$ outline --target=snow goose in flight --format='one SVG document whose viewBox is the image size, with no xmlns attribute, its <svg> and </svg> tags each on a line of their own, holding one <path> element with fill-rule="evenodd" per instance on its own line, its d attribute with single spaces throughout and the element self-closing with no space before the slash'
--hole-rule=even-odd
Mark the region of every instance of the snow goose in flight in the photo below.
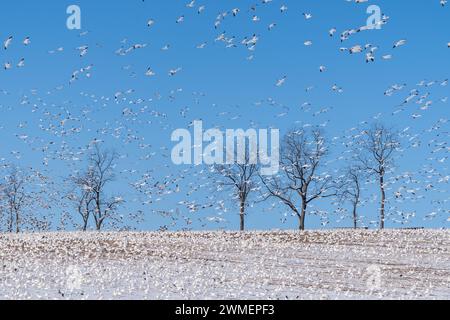
<svg viewBox="0 0 450 320">
<path fill-rule="evenodd" d="M 334 35 L 337 31 L 337 29 L 335 28 L 333 28 L 329 30 L 329 33 L 330 37 L 333 37 Z"/>
<path fill-rule="evenodd" d="M 407 41 L 405 40 L 400 40 L 396 42 L 393 47 L 394 49 L 398 47 L 403 46 L 405 45 Z"/>
<path fill-rule="evenodd" d="M 22 58 L 17 65 L 17 67 L 19 67 L 20 68 L 25 66 L 25 60 L 26 59 Z"/>
<path fill-rule="evenodd" d="M 183 15 L 179 17 L 178 17 L 176 21 L 177 24 L 180 24 L 184 22 L 184 15 Z"/>
<path fill-rule="evenodd" d="M 156 75 L 156 73 L 150 68 L 148 68 L 145 74 L 146 76 L 151 77 Z"/>
<path fill-rule="evenodd" d="M 174 76 L 183 69 L 181 68 L 175 68 L 177 69 L 173 69 L 169 70 L 169 74 L 170 76 Z"/>
<path fill-rule="evenodd" d="M 78 47 L 77 50 L 79 50 L 79 53 L 80 57 L 83 57 L 87 55 L 88 51 L 88 46 L 80 46 L 82 47 Z"/>
<path fill-rule="evenodd" d="M 277 79 L 276 86 L 279 87 L 280 87 L 284 85 L 287 79 L 287 76 L 284 76 L 284 77 L 278 80 Z"/>
<path fill-rule="evenodd" d="M 9 36 L 4 42 L 4 48 L 6 51 L 11 44 L 13 39 L 13 36 Z"/>
<path fill-rule="evenodd" d="M 23 43 L 25 46 L 29 46 L 27 45 L 31 44 L 31 42 L 30 37 L 26 37 L 23 41 Z"/>
<path fill-rule="evenodd" d="M 197 11 L 198 14 L 200 14 L 207 8 L 205 7 L 207 6 L 203 5 L 199 7 Z"/>
<path fill-rule="evenodd" d="M 274 28 L 276 27 L 276 23 L 272 23 L 268 26 L 268 30 L 270 31 Z"/>
<path fill-rule="evenodd" d="M 197 49 L 204 49 L 206 47 L 207 43 L 205 42 L 203 43 L 202 43 L 196 46 Z"/>
<path fill-rule="evenodd" d="M 363 49 L 361 45 L 357 45 L 349 49 L 350 54 L 360 53 L 364 50 Z"/>
<path fill-rule="evenodd" d="M 375 61 L 375 57 L 372 51 L 367 53 L 366 54 L 366 63 L 373 62 Z"/>
</svg>

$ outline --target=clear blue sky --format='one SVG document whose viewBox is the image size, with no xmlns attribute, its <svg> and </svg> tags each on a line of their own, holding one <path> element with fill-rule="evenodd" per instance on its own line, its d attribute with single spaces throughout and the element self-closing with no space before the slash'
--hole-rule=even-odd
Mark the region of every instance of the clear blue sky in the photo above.
<svg viewBox="0 0 450 320">
<path fill-rule="evenodd" d="M 237 128 L 279 128 L 283 132 L 297 125 L 328 123 L 325 129 L 329 138 L 340 137 L 330 160 L 337 159 L 343 151 L 339 144 L 352 128 L 380 114 L 380 120 L 401 130 L 410 127 L 395 175 L 412 172 L 420 182 L 407 187 L 422 188 L 418 192 L 423 198 L 391 204 L 392 211 L 417 212 L 408 226 L 448 227 L 449 184 L 438 180 L 449 175 L 449 160 L 437 162 L 449 154 L 448 148 L 437 155 L 432 153 L 436 143 L 449 143 L 449 124 L 441 121 L 440 130 L 427 132 L 430 127 L 449 116 L 449 87 L 440 84 L 450 76 L 450 6 L 441 7 L 438 0 L 397 1 L 371 1 L 361 4 L 343 0 L 311 1 L 274 0 L 264 5 L 261 1 L 195 1 L 194 9 L 185 6 L 190 1 L 46 1 L 4 0 L 0 14 L 2 41 L 12 35 L 14 39 L 9 49 L 0 51 L 0 63 L 11 62 L 14 68 L 0 71 L 0 94 L 1 130 L 0 158 L 24 166 L 33 166 L 61 180 L 75 168 L 82 168 L 83 163 L 63 157 L 43 165 L 43 153 L 36 150 L 52 141 L 47 155 L 83 148 L 94 138 L 103 139 L 107 148 L 115 148 L 122 156 L 117 170 L 133 169 L 137 172 L 120 174 L 111 192 L 124 195 L 127 201 L 122 214 L 143 210 L 146 221 L 139 228 L 152 230 L 171 223 L 171 219 L 157 214 L 154 210 L 179 210 L 180 216 L 191 217 L 194 229 L 224 228 L 235 229 L 237 225 L 237 208 L 227 201 L 228 212 L 222 214 L 213 208 L 191 214 L 179 201 L 203 203 L 212 201 L 207 196 L 227 199 L 229 193 L 213 194 L 205 176 L 191 174 L 206 168 L 175 167 L 168 156 L 171 148 L 170 135 L 175 128 L 186 128 L 193 119 L 203 119 L 206 127 Z M 149 206 L 141 206 L 129 186 L 148 170 L 154 170 L 152 180 L 163 181 L 166 175 L 174 174 L 189 169 L 188 177 L 182 183 L 182 193 L 165 195 Z M 280 205 L 268 212 L 269 203 L 248 209 L 248 226 L 253 229 L 297 228 L 297 220 L 289 215 L 285 223 L 280 222 L 286 209 Z M 366 9 L 371 4 L 379 5 L 390 21 L 380 30 L 360 32 L 341 44 L 338 36 L 343 30 L 364 26 L 367 18 Z M 419 110 L 423 104 L 409 103 L 403 112 L 392 114 L 415 87 L 434 104 L 427 110 Z M 369 44 L 378 47 L 375 63 L 365 63 L 365 54 L 351 55 L 338 48 Z M 66 7 L 72 4 L 80 5 L 82 15 L 82 31 L 66 29 Z M 334 208 L 327 200 L 315 204 L 314 209 L 329 211 L 330 227 L 350 227 L 351 221 L 332 214 Z M 415 174 L 425 166 L 433 166 L 439 173 L 431 179 L 436 190 L 424 191 L 427 178 Z M 81 121 L 69 120 L 65 128 L 80 128 L 80 133 L 61 136 L 59 124 L 69 113 Z M 366 221 L 377 220 L 376 200 L 361 209 Z M 93 64 L 90 79 L 81 74 L 78 80 L 68 85 L 73 71 Z M 255 51 L 251 52 L 241 44 L 242 39 L 257 34 L 260 39 Z M 217 15 L 237 7 L 241 9 L 237 16 L 228 15 L 216 30 L 214 25 Z M 224 43 L 213 39 L 224 31 L 227 38 L 235 37 L 236 48 L 226 48 Z M 115 52 L 122 47 L 126 49 L 135 44 L 148 44 L 144 48 L 120 57 Z M 382 94 L 393 84 L 407 84 L 404 89 L 389 97 Z M 321 220 L 312 214 L 307 221 L 307 228 L 321 228 Z M 208 222 L 207 218 L 219 215 L 228 221 L 220 224 Z M 365 192 L 367 199 L 378 194 L 370 183 Z M 408 147 L 416 133 L 422 144 L 417 148 Z M 89 46 L 88 54 L 81 58 L 76 47 Z M 431 87 L 416 87 L 421 80 L 437 82 Z M 393 44 L 400 39 L 408 40 L 405 46 L 393 49 Z M 189 184 L 203 187 L 188 197 Z M 285 75 L 288 79 L 281 88 L 274 84 Z M 175 77 L 168 76 L 168 70 L 183 68 Z M 148 67 L 157 72 L 155 77 L 145 77 Z M 311 111 L 305 112 L 300 107 L 307 102 L 311 103 Z M 125 92 L 118 102 L 113 101 L 115 92 Z M 332 27 L 339 30 L 332 39 L 327 33 Z M 26 47 L 20 43 L 29 35 L 32 43 Z M 332 92 L 331 87 L 335 84 L 343 89 L 342 93 Z M 25 68 L 15 68 L 21 58 L 25 58 Z M 182 218 L 173 229 L 186 227 Z M 311 13 L 314 17 L 307 21 L 301 13 Z M 403 182 L 390 189 L 390 198 Z M 205 4 L 205 11 L 198 15 L 197 7 Z M 392 54 L 392 60 L 382 60 L 380 56 Z M 289 8 L 284 14 L 278 9 L 284 4 Z M 186 21 L 177 25 L 176 20 L 183 15 Z M 425 216 L 434 212 L 437 217 L 424 220 Z M 154 19 L 154 26 L 147 28 L 148 19 Z M 16 135 L 28 135 L 25 143 Z M 303 45 L 308 39 L 314 42 L 310 47 Z M 327 72 L 318 72 L 321 65 L 326 66 Z M 19 160 L 11 151 L 21 151 Z M 251 21 L 254 14 L 260 18 L 259 22 Z M 270 23 L 276 23 L 276 27 L 268 32 Z M 325 109 L 330 111 L 317 115 L 313 113 Z M 195 48 L 202 43 L 207 43 L 204 49 Z M 138 148 L 143 144 L 150 144 L 151 148 Z M 48 53 L 61 47 L 63 52 Z M 249 8 L 257 2 L 256 12 Z M 122 112 L 132 108 L 133 115 Z M 413 119 L 412 114 L 420 114 L 421 118 Z M 179 112 L 189 110 L 184 118 Z M 400 226 L 390 221 L 389 227 Z M 169 44 L 170 50 L 160 49 Z M 150 154 L 152 159 L 141 160 Z M 115 128 L 119 138 L 113 136 Z M 253 54 L 254 60 L 246 59 Z"/>
</svg>

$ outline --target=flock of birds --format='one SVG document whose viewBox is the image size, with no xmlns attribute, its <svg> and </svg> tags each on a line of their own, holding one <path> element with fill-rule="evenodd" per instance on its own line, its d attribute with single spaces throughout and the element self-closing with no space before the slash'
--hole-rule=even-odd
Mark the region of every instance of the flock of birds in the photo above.
<svg viewBox="0 0 450 320">
<path fill-rule="evenodd" d="M 120 233 L 55 233 L 12 235 L 0 235 L 0 296 L 5 300 L 19 299 L 80 300 L 163 299 L 198 300 L 242 299 L 281 300 L 318 299 L 446 299 L 450 298 L 449 285 L 449 233 L 444 230 L 428 230 L 372 232 L 350 230 L 346 231 L 312 232 L 263 232 L 241 233 L 212 232 Z"/>
<path fill-rule="evenodd" d="M 204 105 L 210 104 L 208 112 L 216 127 L 222 128 L 244 120 L 247 116 L 241 112 L 241 106 L 225 106 L 219 102 L 212 102 L 208 92 L 187 90 L 180 86 L 150 95 L 142 90 L 126 87 L 106 93 L 92 92 L 77 89 L 77 85 L 103 77 L 98 64 L 90 60 L 91 51 L 99 50 L 105 45 L 91 42 L 91 31 L 82 31 L 78 38 L 85 42 L 73 46 L 80 65 L 51 89 L 31 88 L 14 100 L 15 93 L 5 90 L 0 91 L 4 98 L 14 102 L 0 102 L 1 113 L 21 114 L 14 124 L 0 121 L 0 133 L 8 140 L 13 129 L 17 144 L 13 150 L 1 150 L 0 163 L 5 173 L 12 164 L 28 163 L 31 158 L 33 164 L 25 169 L 34 172 L 36 186 L 48 191 L 57 203 L 50 208 L 62 212 L 62 218 L 51 225 L 77 224 L 77 218 L 72 207 L 57 197 L 61 189 L 70 189 L 69 172 L 62 178 L 61 168 L 74 174 L 82 170 L 87 156 L 95 145 L 118 149 L 121 156 L 116 165 L 117 188 L 127 202 L 118 217 L 110 222 L 112 228 L 120 228 L 127 224 L 127 214 L 139 223 L 144 219 L 152 220 L 151 211 L 162 217 L 161 230 L 176 229 L 206 228 L 213 223 L 221 227 L 232 226 L 236 217 L 226 214 L 235 211 L 233 191 L 223 188 L 209 167 L 175 167 L 170 160 L 170 132 L 180 126 L 191 127 Z M 448 97 L 441 93 L 448 88 L 448 78 L 388 85 L 384 93 L 386 102 L 394 105 L 391 114 L 380 113 L 343 132 L 336 132 L 329 140 L 334 149 L 344 151 L 325 164 L 334 175 L 340 175 L 339 166 L 351 158 L 351 147 L 361 135 L 362 129 L 374 121 L 398 121 L 399 117 L 409 120 L 410 125 L 401 129 L 402 149 L 398 157 L 399 164 L 417 151 L 427 152 L 420 166 L 403 171 L 401 167 L 391 174 L 387 183 L 390 207 L 388 219 L 396 225 L 408 226 L 413 219 L 426 220 L 437 219 L 441 225 L 450 222 L 449 169 L 450 142 L 449 117 L 434 118 L 432 126 L 420 126 L 415 124 L 427 117 L 431 108 L 448 109 Z M 268 33 L 276 32 L 281 22 L 265 21 L 266 10 L 278 11 L 278 20 L 291 13 L 291 8 L 277 0 L 262 0 L 248 8 L 230 8 L 217 14 L 209 27 L 216 35 L 206 41 L 194 41 L 192 45 L 194 50 L 243 48 L 246 53 L 246 60 L 251 62 L 257 59 L 256 51 Z M 337 107 L 323 106 L 311 101 L 310 97 L 321 84 L 307 85 L 304 92 L 309 99 L 296 106 L 288 106 L 273 96 L 255 101 L 252 106 L 256 110 L 267 110 L 268 115 L 273 114 L 272 124 L 252 117 L 248 122 L 252 128 L 274 127 L 279 123 L 291 126 L 292 122 L 286 123 L 287 118 L 312 119 L 310 123 L 298 120 L 293 124 L 304 129 L 318 126 L 332 132 L 332 117 Z M 400 39 L 386 46 L 354 42 L 364 33 L 375 27 L 386 28 L 392 19 L 384 13 L 377 25 L 370 27 L 364 25 L 342 30 L 331 26 L 324 30 L 324 36 L 339 41 L 338 51 L 354 56 L 364 55 L 366 63 L 376 63 L 379 51 L 382 60 L 392 60 L 396 51 L 405 49 L 412 40 Z M 164 72 L 152 65 L 136 71 L 134 56 L 138 51 L 147 52 L 153 45 L 143 42 L 132 42 L 127 38 L 118 41 L 115 51 L 107 53 L 118 61 L 119 66 L 115 66 L 126 74 L 125 85 L 150 78 L 160 79 L 163 73 L 171 79 L 189 71 L 177 62 Z M 349 212 L 338 202 L 327 209 L 312 206 L 312 214 L 318 216 L 324 227 L 348 220 Z M 180 26 L 187 24 L 194 14 L 201 16 L 209 14 L 207 5 L 194 0 L 185 4 L 185 13 L 174 17 L 173 23 Z M 225 29 L 242 16 L 255 25 L 268 24 L 265 33 L 242 30 L 247 35 L 239 36 L 228 33 Z M 3 52 L 19 51 L 19 45 L 25 47 L 24 56 L 35 46 L 30 35 L 22 39 L 12 34 L 3 43 Z M 250 206 L 265 212 L 285 210 L 277 202 L 258 204 L 263 188 L 259 183 L 253 190 L 256 195 Z M 361 205 L 374 206 L 377 202 L 374 181 L 367 179 L 364 188 L 367 193 Z M 25 67 L 26 56 L 5 62 L 2 79 L 7 79 L 11 69 Z M 351 96 L 350 89 L 334 83 L 329 88 L 331 94 Z M 142 22 L 144 33 L 157 28 L 160 21 L 154 17 Z M 305 12 L 292 12 L 308 23 L 316 18 L 315 13 Z M 366 212 L 360 219 L 363 225 L 376 225 L 375 217 Z M 273 88 L 278 90 L 287 85 L 289 77 L 286 75 L 274 81 Z M 73 54 L 62 46 L 47 50 L 49 55 Z M 415 212 L 414 203 L 423 201 L 430 207 L 430 212 Z M 163 43 L 159 50 L 162 54 L 175 50 L 175 40 L 170 43 Z M 305 47 L 314 47 L 315 40 L 307 39 L 301 41 Z M 329 67 L 325 63 L 318 66 L 318 72 L 327 74 Z M 279 218 L 282 223 L 287 223 L 290 213 L 286 212 Z M 370 2 L 367 0 L 344 0 L 359 5 Z M 440 0 L 439 4 L 446 10 L 448 1 Z M 166 141 L 151 137 L 155 135 L 168 137 Z"/>
</svg>

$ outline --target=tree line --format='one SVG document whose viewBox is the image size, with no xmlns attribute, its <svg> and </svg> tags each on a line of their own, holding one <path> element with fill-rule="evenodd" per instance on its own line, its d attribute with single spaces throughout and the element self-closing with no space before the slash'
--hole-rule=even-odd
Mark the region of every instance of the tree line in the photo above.
<svg viewBox="0 0 450 320">
<path fill-rule="evenodd" d="M 309 205 L 319 200 L 329 198 L 336 198 L 340 203 L 349 202 L 352 207 L 353 228 L 358 228 L 358 210 L 362 196 L 362 180 L 373 177 L 377 180 L 380 192 L 379 229 L 385 229 L 386 207 L 386 175 L 394 166 L 395 153 L 400 149 L 400 141 L 397 132 L 381 124 L 375 124 L 363 131 L 359 141 L 355 141 L 352 158 L 341 176 L 335 177 L 328 173 L 323 171 L 326 158 L 330 155 L 330 146 L 322 130 L 315 128 L 308 130 L 299 129 L 292 130 L 285 135 L 281 147 L 281 173 L 275 176 L 265 177 L 260 175 L 257 167 L 253 165 L 237 164 L 226 166 L 218 166 L 216 172 L 224 177 L 224 185 L 231 188 L 239 202 L 240 212 L 240 231 L 245 230 L 245 216 L 251 194 L 261 190 L 256 187 L 260 182 L 263 186 L 263 201 L 272 198 L 276 199 L 285 206 L 298 218 L 300 231 L 305 230 Z"/>
<path fill-rule="evenodd" d="M 277 200 L 297 217 L 299 230 L 305 230 L 308 211 L 312 203 L 329 198 L 334 198 L 340 203 L 350 203 L 354 228 L 358 228 L 359 215 L 358 210 L 361 203 L 363 181 L 368 178 L 375 178 L 379 187 L 380 198 L 379 207 L 379 228 L 384 230 L 386 215 L 386 175 L 393 169 L 395 156 L 400 147 L 399 136 L 396 131 L 381 124 L 375 124 L 362 132 L 360 138 L 353 143 L 352 157 L 337 177 L 326 171 L 327 167 L 325 162 L 330 153 L 330 144 L 323 131 L 318 128 L 290 130 L 284 137 L 281 144 L 280 173 L 274 176 L 261 176 L 258 165 L 250 164 L 215 165 L 212 171 L 224 188 L 231 191 L 238 203 L 239 211 L 239 229 L 244 232 L 247 212 L 251 198 L 259 196 L 261 202 L 271 199 Z M 116 152 L 104 150 L 96 144 L 89 155 L 86 169 L 68 177 L 72 189 L 63 196 L 71 205 L 71 211 L 75 212 L 81 222 L 80 229 L 87 232 L 92 224 L 98 232 L 103 229 L 106 221 L 117 219 L 117 213 L 126 201 L 120 196 L 109 195 L 107 191 L 110 184 L 116 179 L 115 166 L 119 156 Z M 49 189 L 41 183 L 34 184 L 43 188 L 28 188 L 34 182 L 48 179 L 38 172 L 25 173 L 16 167 L 11 167 L 0 184 L 0 221 L 4 231 L 12 233 L 20 233 L 25 220 L 39 230 L 49 229 L 49 223 L 44 219 L 39 220 L 29 213 L 44 207 L 51 210 Z"/>
</svg>

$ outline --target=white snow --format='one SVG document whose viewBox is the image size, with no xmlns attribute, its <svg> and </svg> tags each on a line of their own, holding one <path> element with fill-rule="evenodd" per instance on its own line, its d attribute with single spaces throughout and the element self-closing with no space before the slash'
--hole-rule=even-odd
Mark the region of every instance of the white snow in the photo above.
<svg viewBox="0 0 450 320">
<path fill-rule="evenodd" d="M 195 233 L 63 233 L 0 235 L 0 299 L 359 299 L 450 299 L 450 232 L 446 230 L 392 230 L 380 232 L 344 230 L 321 232 L 262 232 L 238 233 L 213 232 Z"/>
</svg>

